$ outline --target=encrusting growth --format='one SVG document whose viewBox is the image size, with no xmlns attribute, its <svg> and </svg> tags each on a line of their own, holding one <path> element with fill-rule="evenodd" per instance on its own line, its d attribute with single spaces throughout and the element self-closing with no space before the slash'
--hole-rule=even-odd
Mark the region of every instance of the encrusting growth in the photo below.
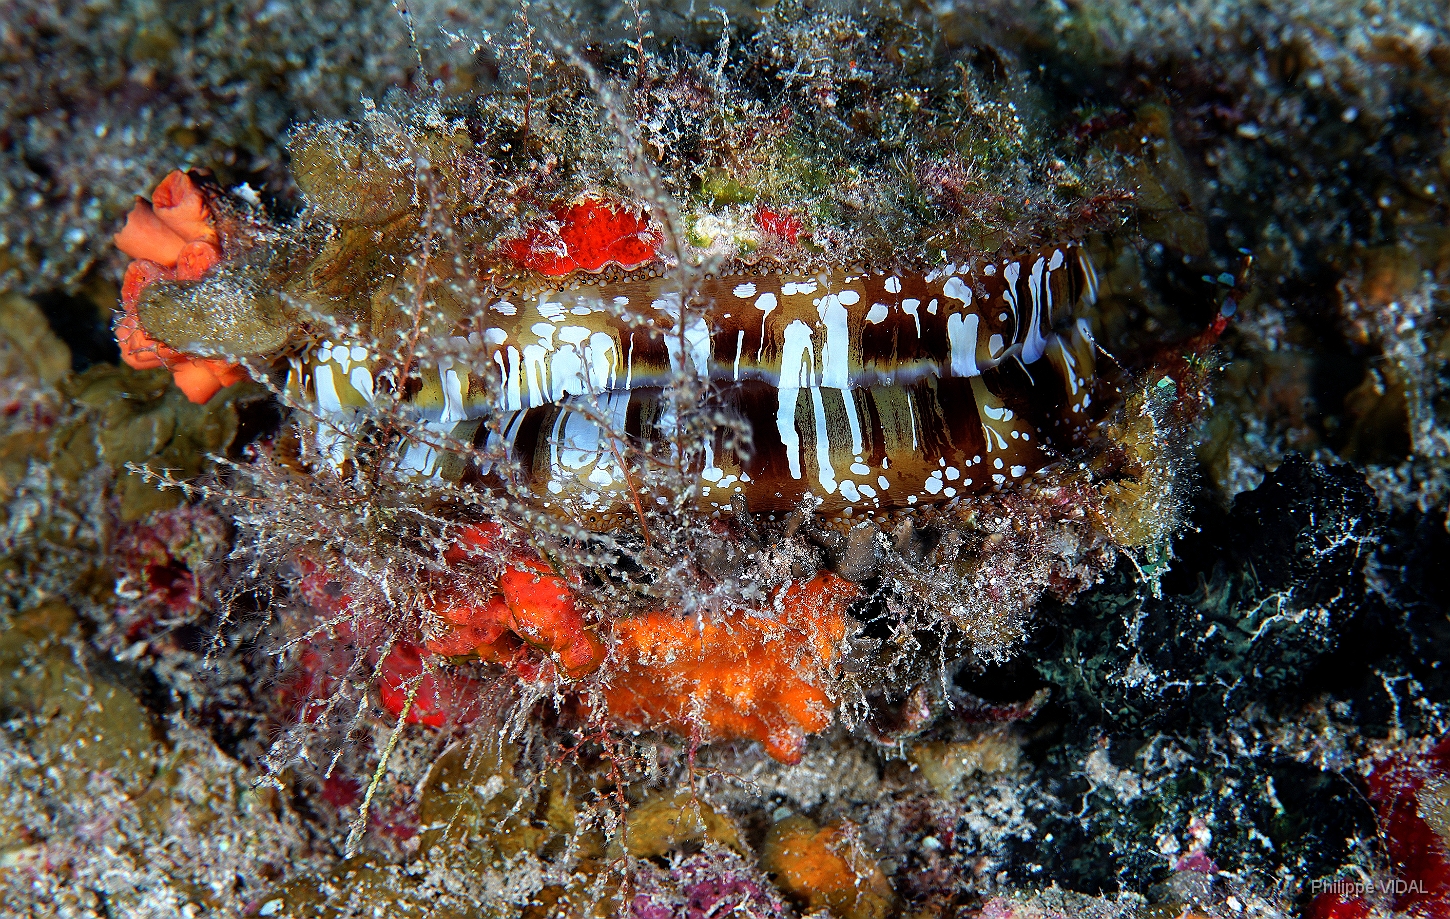
<svg viewBox="0 0 1450 919">
<path fill-rule="evenodd" d="M 356 602 L 347 587 L 315 561 L 302 561 L 301 592 L 314 609 L 335 619 L 330 631 L 348 642 L 374 650 L 380 701 L 391 714 L 436 728 L 478 718 L 481 683 L 449 662 L 481 661 L 498 665 L 524 682 L 548 687 L 583 704 L 583 710 L 615 729 L 667 730 L 703 743 L 744 739 L 759 741 L 770 756 L 789 764 L 801 760 L 807 738 L 832 724 L 837 703 L 828 691 L 829 676 L 848 628 L 847 607 L 861 595 L 858 586 L 826 572 L 787 584 L 764 606 L 718 621 L 663 609 L 592 624 L 576 591 L 539 556 L 507 544 L 495 523 L 465 526 L 444 556 L 456 572 L 452 586 L 437 592 L 431 605 L 436 633 L 396 635 L 389 645 L 381 619 L 355 615 Z M 329 654 L 320 638 L 304 651 L 292 695 L 314 697 L 328 694 L 351 658 Z M 493 581 L 473 569 L 486 561 L 504 561 Z M 311 721 L 320 708 L 299 698 L 299 717 Z M 602 699 L 603 707 L 590 713 L 591 699 Z"/>
<path fill-rule="evenodd" d="M 825 572 L 806 582 L 793 582 L 778 593 L 772 607 L 718 623 L 659 611 L 616 622 L 614 655 L 618 668 L 603 689 L 610 715 L 621 722 L 642 727 L 665 728 L 711 740 L 745 738 L 762 742 L 768 755 L 786 763 L 800 762 L 808 736 L 832 724 L 835 702 L 825 691 L 827 675 L 846 633 L 845 607 L 860 594 L 857 586 Z"/>
<path fill-rule="evenodd" d="M 455 546 L 444 554 L 448 562 L 465 566 L 471 557 L 504 554 L 509 559 L 497 578 L 497 593 L 481 598 L 450 591 L 438 605 L 436 611 L 448 625 L 447 632 L 424 643 L 431 652 L 452 657 L 473 657 L 490 662 L 511 664 L 535 677 L 539 666 L 522 656 L 526 644 L 544 653 L 567 678 L 577 678 L 595 671 L 604 660 L 605 649 L 589 628 L 567 585 L 544 561 L 521 550 L 509 552 L 501 540 L 498 526 L 482 524 L 464 528 Z"/>
<path fill-rule="evenodd" d="M 394 715 L 403 712 L 409 680 L 421 680 L 408 720 L 441 726 L 450 715 L 460 721 L 468 718 L 461 675 L 425 673 L 422 653 L 501 664 L 528 682 L 551 681 L 556 675 L 568 683 L 600 672 L 607 722 L 619 727 L 666 729 L 704 742 L 743 739 L 760 741 L 771 756 L 786 762 L 799 762 L 808 736 L 831 725 L 836 702 L 826 692 L 827 675 L 847 631 L 846 607 L 860 595 L 857 586 L 826 572 L 783 587 L 765 609 L 749 611 L 719 623 L 662 610 L 619 619 L 607 626 L 591 627 L 568 584 L 539 557 L 504 547 L 497 525 L 466 527 L 445 558 L 460 567 L 488 554 L 507 558 L 491 595 L 479 597 L 461 589 L 443 593 L 435 607 L 444 631 L 416 645 L 400 641 L 382 663 L 381 701 Z M 314 586 L 308 596 L 332 609 L 344 609 L 347 601 Z M 601 636 L 613 630 L 612 648 Z"/>
<path fill-rule="evenodd" d="M 522 238 L 509 241 L 502 246 L 505 256 L 518 265 L 547 276 L 565 276 L 577 271 L 596 272 L 612 265 L 627 270 L 655 261 L 662 240 L 659 231 L 651 227 L 648 220 L 625 206 L 586 197 L 578 203 L 554 207 L 557 226 L 548 224 L 532 227 Z"/>
<path fill-rule="evenodd" d="M 123 229 L 113 238 L 118 249 L 134 258 L 125 273 L 122 292 L 123 313 L 116 323 L 115 334 L 124 362 L 137 370 L 164 367 L 172 372 L 175 383 L 193 403 L 205 403 L 221 389 L 248 378 L 240 366 L 220 359 L 190 356 L 152 338 L 142 326 L 136 309 L 145 288 L 156 281 L 198 281 L 222 260 L 221 239 L 203 191 L 188 173 L 177 170 L 169 174 L 156 188 L 151 201 L 138 197 Z"/>
</svg>

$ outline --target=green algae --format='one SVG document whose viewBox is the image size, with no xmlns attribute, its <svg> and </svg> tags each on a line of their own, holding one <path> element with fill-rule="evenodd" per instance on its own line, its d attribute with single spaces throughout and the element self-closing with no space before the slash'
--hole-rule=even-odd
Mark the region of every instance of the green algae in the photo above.
<svg viewBox="0 0 1450 919">
<path fill-rule="evenodd" d="M 211 467 L 211 457 L 225 454 L 239 432 L 238 408 L 262 395 L 258 386 L 243 383 L 229 388 L 204 405 L 195 405 L 171 384 L 170 373 L 162 369 L 143 371 L 106 365 L 94 367 L 66 383 L 66 391 L 80 410 L 79 415 L 56 431 L 51 467 L 62 477 L 76 482 L 99 463 L 106 463 L 115 473 L 123 520 L 137 520 L 152 511 L 177 507 L 184 499 L 184 491 L 161 480 L 166 476 L 175 482 L 189 481 Z"/>
</svg>

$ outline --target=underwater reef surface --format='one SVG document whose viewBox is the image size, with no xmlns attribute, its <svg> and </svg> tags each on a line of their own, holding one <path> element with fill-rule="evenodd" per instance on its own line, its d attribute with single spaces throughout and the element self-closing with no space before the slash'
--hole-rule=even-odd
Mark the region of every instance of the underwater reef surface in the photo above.
<svg viewBox="0 0 1450 919">
<path fill-rule="evenodd" d="M 918 917 L 1450 917 L 1450 577 L 1450 13 L 1437 2 L 828 4 L 80 3 L 17 0 L 0 14 L 0 902 L 7 916 Z"/>
</svg>

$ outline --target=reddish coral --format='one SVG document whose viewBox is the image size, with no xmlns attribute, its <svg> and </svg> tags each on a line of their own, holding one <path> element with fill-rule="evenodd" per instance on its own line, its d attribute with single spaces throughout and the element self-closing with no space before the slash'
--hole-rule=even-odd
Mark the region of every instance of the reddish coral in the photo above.
<svg viewBox="0 0 1450 919">
<path fill-rule="evenodd" d="M 788 212 L 761 206 L 755 211 L 755 221 L 762 231 L 768 234 L 782 238 L 787 243 L 796 244 L 804 228 L 802 220 L 797 216 Z"/>
<path fill-rule="evenodd" d="M 336 690 L 342 674 L 347 673 L 347 662 L 340 660 L 332 643 L 327 641 L 307 642 L 296 664 L 277 685 L 277 697 L 287 718 L 309 725 L 319 719 L 328 708 L 326 701 Z"/>
<path fill-rule="evenodd" d="M 341 810 L 352 806 L 362 798 L 362 784 L 359 779 L 334 773 L 325 778 L 322 784 L 320 795 L 323 800 L 334 808 Z"/>
<path fill-rule="evenodd" d="M 782 919 L 793 914 L 786 906 L 780 896 L 752 865 L 733 853 L 715 851 L 708 854 L 672 859 L 666 871 L 645 860 L 635 876 L 636 892 L 629 905 L 628 919 Z"/>
<path fill-rule="evenodd" d="M 567 584 L 540 559 L 522 552 L 512 552 L 497 581 L 497 592 L 482 598 L 448 595 L 438 608 L 439 615 L 452 626 L 447 632 L 425 643 L 429 650 L 448 656 L 476 656 L 487 661 L 523 664 L 520 641 L 549 655 L 566 677 L 577 678 L 596 670 L 604 659 L 605 649 L 589 627 Z M 496 525 L 484 524 L 465 528 L 458 541 L 444 556 L 451 562 L 465 564 L 471 559 L 505 552 L 499 545 L 500 530 Z"/>
<path fill-rule="evenodd" d="M 1446 855 L 1447 843 L 1426 820 L 1426 807 L 1437 806 L 1442 811 L 1446 810 L 1448 797 L 1443 791 L 1450 783 L 1450 738 L 1444 738 L 1424 756 L 1396 757 L 1379 764 L 1368 779 L 1369 798 L 1375 804 L 1389 862 L 1395 868 L 1397 880 L 1394 908 L 1414 916 L 1437 917 L 1450 915 L 1450 858 Z M 1443 825 L 1446 813 L 1435 815 L 1436 822 Z"/>
<path fill-rule="evenodd" d="M 123 314 L 116 324 L 115 334 L 124 362 L 137 369 L 151 369 L 164 366 L 172 372 L 175 383 L 193 403 L 204 403 L 223 388 L 247 378 L 240 366 L 218 359 L 190 357 L 153 339 L 141 325 L 136 306 L 145 287 L 158 280 L 198 281 L 221 260 L 220 239 L 204 196 L 190 175 L 175 170 L 157 186 L 152 203 L 138 197 L 123 229 L 113 238 L 118 248 L 135 259 L 127 268 L 122 289 Z"/>
<path fill-rule="evenodd" d="M 124 599 L 115 612 L 128 640 L 146 640 L 168 645 L 176 640 L 174 627 L 201 614 L 209 563 L 225 550 L 227 531 L 225 523 L 214 513 L 200 506 L 188 506 L 152 513 L 143 520 L 122 526 L 112 542 L 109 559 L 115 574 L 117 595 Z"/>
<path fill-rule="evenodd" d="M 1376 807 L 1380 836 L 1392 875 L 1374 880 L 1372 892 L 1359 880 L 1339 882 L 1313 900 L 1305 914 L 1310 919 L 1361 919 L 1371 913 L 1370 893 L 1385 896 L 1395 913 L 1428 919 L 1450 915 L 1450 842 L 1439 833 L 1450 819 L 1450 737 L 1445 737 L 1425 754 L 1409 754 L 1391 757 L 1379 762 L 1367 780 L 1368 798 Z"/>
<path fill-rule="evenodd" d="M 338 689 L 343 679 L 360 661 L 376 664 L 379 696 L 384 707 L 396 717 L 407 708 L 406 721 L 440 728 L 450 721 L 464 723 L 478 714 L 474 701 L 479 695 L 478 683 L 464 674 L 444 668 L 442 658 L 424 660 L 429 650 L 406 640 L 389 641 L 390 630 L 384 622 L 359 612 L 343 584 L 313 559 L 298 559 L 303 575 L 298 590 L 310 606 L 334 619 L 328 634 L 319 634 L 304 645 L 296 668 L 281 682 L 282 704 L 300 721 L 313 722 L 326 711 L 326 698 Z M 415 682 L 418 688 L 410 709 L 406 702 Z M 383 647 L 389 650 L 378 659 Z"/>
<path fill-rule="evenodd" d="M 410 723 L 420 723 L 433 727 L 442 727 L 451 718 L 457 721 L 466 721 L 475 713 L 474 701 L 479 694 L 476 682 L 456 672 L 430 671 L 424 662 L 421 648 L 408 642 L 397 642 L 380 664 L 378 687 L 383 706 L 397 717 L 407 708 L 405 720 Z M 411 707 L 407 706 L 408 695 L 416 682 L 417 689 Z"/>
<path fill-rule="evenodd" d="M 723 622 L 702 621 L 661 612 L 619 621 L 615 626 L 614 672 L 604 692 L 610 716 L 623 724 L 670 729 L 707 740 L 743 738 L 761 741 L 771 756 L 788 764 L 800 761 L 808 735 L 824 729 L 832 722 L 834 704 L 822 689 L 826 669 L 835 658 L 846 629 L 844 610 L 858 592 L 853 583 L 822 573 L 809 582 L 791 584 L 780 593 L 774 608 Z"/>
<path fill-rule="evenodd" d="M 554 209 L 558 224 L 532 228 L 523 238 L 506 242 L 503 247 L 504 255 L 519 265 L 546 275 L 561 276 L 580 270 L 594 272 L 612 264 L 628 270 L 656 260 L 662 235 L 650 226 L 647 216 L 613 203 L 587 198 L 575 204 Z"/>
</svg>

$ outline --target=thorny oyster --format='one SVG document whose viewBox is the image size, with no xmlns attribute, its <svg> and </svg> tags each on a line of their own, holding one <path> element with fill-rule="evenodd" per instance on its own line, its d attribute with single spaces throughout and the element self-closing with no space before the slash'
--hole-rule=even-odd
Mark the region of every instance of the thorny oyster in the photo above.
<svg viewBox="0 0 1450 919">
<path fill-rule="evenodd" d="M 1083 237 L 1109 215 L 1071 221 L 1065 192 L 1037 207 L 1060 242 L 981 254 L 962 211 L 926 202 L 917 220 L 931 232 L 918 247 L 872 252 L 849 219 L 820 217 L 821 202 L 749 190 L 729 164 L 780 115 L 717 78 L 687 115 L 641 91 L 631 108 L 614 82 L 570 50 L 551 105 L 594 106 L 633 161 L 610 164 L 606 135 L 534 139 L 541 115 L 507 96 L 478 98 L 459 108 L 435 100 L 358 125 L 306 129 L 292 147 L 308 204 L 292 223 L 277 223 L 178 171 L 135 207 L 116 243 L 132 255 L 118 336 L 133 367 L 166 361 L 193 400 L 205 401 L 245 359 L 258 379 L 287 377 L 275 390 L 293 412 L 287 436 L 240 475 L 255 478 L 263 465 L 315 487 L 354 488 L 357 502 L 427 510 L 390 532 L 372 516 L 315 528 L 288 556 L 316 581 L 310 603 L 364 645 L 400 646 L 379 654 L 384 704 L 409 720 L 463 718 L 473 681 L 459 659 L 499 662 L 535 687 L 580 698 L 598 726 L 671 726 L 696 742 L 751 737 L 791 762 L 841 704 L 888 688 L 860 673 L 919 670 L 900 639 L 931 631 L 948 656 L 1006 654 L 1033 599 L 1048 588 L 1068 597 L 1110 562 L 1113 537 L 1149 526 L 1105 525 L 1116 498 L 1128 514 L 1173 513 L 1167 441 L 1102 422 L 1112 386 L 1098 381 L 1092 328 L 1101 284 Z M 1016 492 L 1056 537 L 1054 557 L 997 588 L 1005 574 L 969 547 L 975 515 L 1002 505 L 1000 492 Z M 553 190 L 534 175 L 551 156 L 579 171 L 618 169 L 511 236 L 503 218 Z M 667 111 L 702 149 L 696 158 L 632 148 L 634 127 Z M 725 251 L 699 231 L 743 216 L 708 185 L 726 177 L 771 242 L 738 239 Z M 870 614 L 899 636 L 886 646 L 860 629 Z M 963 86 L 926 86 L 947 106 L 964 107 Z M 537 147 L 525 161 L 500 158 L 513 142 Z M 952 149 L 981 133 L 964 117 Z M 854 677 L 830 673 L 849 647 Z M 726 131 L 715 126 L 722 104 L 738 109 Z M 654 78 L 689 85 L 689 69 Z M 680 701 L 646 699 L 631 682 Z M 1000 167 L 1025 168 L 1023 151 Z"/>
</svg>

